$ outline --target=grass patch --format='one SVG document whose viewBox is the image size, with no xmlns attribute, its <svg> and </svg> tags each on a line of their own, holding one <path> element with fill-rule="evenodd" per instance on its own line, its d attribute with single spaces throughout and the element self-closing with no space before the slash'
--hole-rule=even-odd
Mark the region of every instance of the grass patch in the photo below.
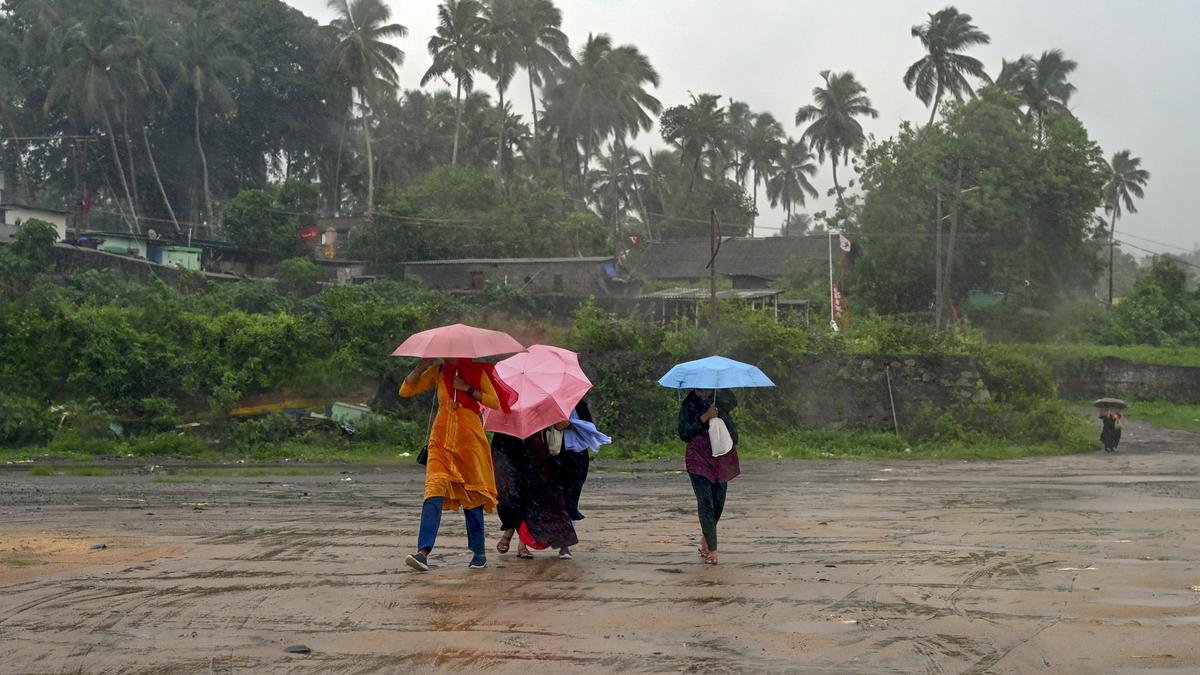
<svg viewBox="0 0 1200 675">
<path fill-rule="evenodd" d="M 66 471 L 67 475 L 82 477 L 104 477 L 118 475 L 117 471 L 113 469 L 90 466 L 78 466 L 70 468 Z"/>
<path fill-rule="evenodd" d="M 27 567 L 37 565 L 37 561 L 21 559 L 5 558 L 0 560 L 0 565 L 4 565 L 12 567 Z"/>
<path fill-rule="evenodd" d="M 1098 448 L 1086 419 L 1081 416 L 1068 440 L 1058 443 L 976 440 L 914 443 L 890 433 L 855 430 L 796 430 L 759 436 L 744 433 L 738 451 L 741 459 L 852 460 L 909 459 L 932 460 L 964 460 L 968 459 L 991 460 L 1014 459 L 1031 456 L 1062 455 L 1093 451 Z M 666 442 L 637 446 L 622 446 L 601 452 L 608 459 L 645 460 L 684 458 L 684 445 L 680 442 Z"/>
<path fill-rule="evenodd" d="M 50 467 L 44 466 L 37 466 L 29 471 L 29 475 L 34 476 L 51 476 L 56 474 Z"/>
<path fill-rule="evenodd" d="M 335 469 L 324 467 L 272 467 L 250 468 L 203 468 L 173 467 L 168 470 L 168 476 L 155 481 L 158 482 L 196 482 L 193 479 L 215 477 L 254 477 L 287 476 L 330 475 L 337 473 Z"/>
</svg>

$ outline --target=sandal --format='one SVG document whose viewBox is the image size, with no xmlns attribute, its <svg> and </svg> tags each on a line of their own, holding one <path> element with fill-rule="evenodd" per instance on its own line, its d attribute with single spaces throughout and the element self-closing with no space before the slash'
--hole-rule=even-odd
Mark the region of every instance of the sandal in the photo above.
<svg viewBox="0 0 1200 675">
<path fill-rule="evenodd" d="M 704 558 L 704 564 L 710 565 L 714 565 L 718 564 L 717 556 L 717 552 L 709 552 Z"/>
<path fill-rule="evenodd" d="M 503 554 L 507 553 L 510 549 L 510 544 L 512 536 L 512 531 L 510 530 L 496 542 L 496 549 L 498 553 Z"/>
<path fill-rule="evenodd" d="M 523 542 L 519 547 L 517 555 L 519 559 L 533 559 L 534 557 L 530 552 Z"/>
</svg>

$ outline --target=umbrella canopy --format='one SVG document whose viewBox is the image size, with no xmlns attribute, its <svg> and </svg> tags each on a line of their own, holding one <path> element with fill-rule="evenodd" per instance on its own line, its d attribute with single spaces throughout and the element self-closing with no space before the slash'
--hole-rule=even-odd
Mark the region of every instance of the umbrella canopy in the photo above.
<svg viewBox="0 0 1200 675">
<path fill-rule="evenodd" d="M 1100 408 L 1126 409 L 1127 405 L 1123 400 L 1115 398 L 1101 398 L 1094 401 L 1094 406 Z"/>
<path fill-rule="evenodd" d="M 521 352 L 525 348 L 507 333 L 458 324 L 453 324 L 420 332 L 412 335 L 396 348 L 391 356 L 407 356 L 425 358 L 476 358 Z"/>
<path fill-rule="evenodd" d="M 676 365 L 657 382 L 661 385 L 670 388 L 703 389 L 714 389 L 752 387 L 774 387 L 774 383 L 756 366 L 719 356 L 712 356 Z"/>
<path fill-rule="evenodd" d="M 546 345 L 533 345 L 525 352 L 510 357 L 496 364 L 497 375 L 520 394 L 509 415 L 489 409 L 484 411 L 484 430 L 503 433 L 519 438 L 525 438 L 549 426 L 568 419 L 572 411 L 593 385 L 579 366 L 577 353 L 568 350 Z"/>
</svg>

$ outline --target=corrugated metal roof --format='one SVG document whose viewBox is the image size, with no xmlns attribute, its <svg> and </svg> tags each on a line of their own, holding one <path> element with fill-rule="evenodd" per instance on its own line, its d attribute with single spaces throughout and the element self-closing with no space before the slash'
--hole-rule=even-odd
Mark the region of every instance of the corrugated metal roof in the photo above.
<svg viewBox="0 0 1200 675">
<path fill-rule="evenodd" d="M 803 265 L 809 260 L 827 258 L 829 243 L 827 237 L 823 235 L 800 237 L 742 238 L 730 238 L 723 241 L 717 259 L 717 272 L 721 275 L 742 275 L 766 278 L 783 278 L 791 261 Z M 708 238 L 647 243 L 638 254 L 636 266 L 641 276 L 657 279 L 692 279 L 707 276 L 706 266 L 710 257 L 710 246 Z"/>
<path fill-rule="evenodd" d="M 481 264 L 499 265 L 512 264 L 536 264 L 559 263 L 592 263 L 599 264 L 611 261 L 612 257 L 560 257 L 558 258 L 504 258 L 492 259 L 480 258 L 415 261 L 403 263 L 407 266 L 423 266 Z"/>
<path fill-rule="evenodd" d="M 703 289 L 676 287 L 638 296 L 641 299 L 670 299 L 674 300 L 685 299 L 705 300 L 709 298 L 709 290 Z M 784 292 L 780 289 L 725 289 L 717 292 L 717 298 L 722 299 L 736 298 L 746 300 L 750 300 L 774 297 Z"/>
</svg>

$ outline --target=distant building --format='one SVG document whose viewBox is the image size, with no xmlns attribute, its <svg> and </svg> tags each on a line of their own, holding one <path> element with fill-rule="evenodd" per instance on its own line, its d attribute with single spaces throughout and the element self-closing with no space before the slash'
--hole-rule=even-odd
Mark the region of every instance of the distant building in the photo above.
<svg viewBox="0 0 1200 675">
<path fill-rule="evenodd" d="M 198 245 L 182 245 L 169 240 L 152 238 L 148 236 L 128 233 L 89 232 L 79 238 L 81 244 L 103 252 L 145 259 L 163 265 L 195 271 L 201 270 L 203 249 Z"/>
<path fill-rule="evenodd" d="M 59 241 L 67 240 L 69 212 L 29 206 L 12 202 L 0 204 L 0 235 L 13 236 L 23 223 L 31 219 L 38 219 L 54 225 Z"/>
<path fill-rule="evenodd" d="M 481 291 L 489 284 L 506 286 L 532 294 L 558 294 L 574 296 L 610 293 L 608 282 L 613 275 L 612 257 L 566 257 L 556 258 L 467 259 L 423 261 L 403 263 L 405 278 L 419 280 L 433 288 L 452 291 Z"/>
<path fill-rule="evenodd" d="M 794 265 L 804 266 L 813 260 L 826 260 L 829 254 L 829 241 L 825 235 L 797 237 L 745 238 L 726 238 L 722 241 L 716 262 L 717 275 L 732 278 L 735 288 L 744 289 L 767 288 L 770 282 L 783 278 Z M 679 283 L 695 283 L 709 276 L 710 243 L 708 239 L 688 239 L 646 243 L 631 254 L 629 262 L 638 276 L 646 279 Z"/>
</svg>

